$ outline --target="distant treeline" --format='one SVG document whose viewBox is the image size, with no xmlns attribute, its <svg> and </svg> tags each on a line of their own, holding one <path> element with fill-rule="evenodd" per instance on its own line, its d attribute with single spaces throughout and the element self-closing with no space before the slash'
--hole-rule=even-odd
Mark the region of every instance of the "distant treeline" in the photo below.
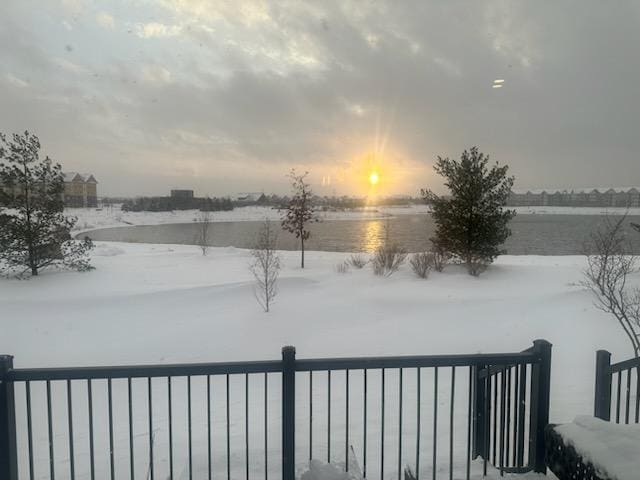
<svg viewBox="0 0 640 480">
<path fill-rule="evenodd" d="M 128 198 L 102 198 L 102 205 L 116 204 L 121 203 L 123 211 L 162 211 L 183 210 L 222 211 L 232 210 L 237 207 L 250 206 L 267 206 L 275 208 L 285 208 L 290 200 L 290 196 L 270 195 L 263 194 L 258 197 L 244 197 L 233 200 L 228 197 L 196 197 L 190 198 L 163 196 Z M 373 201 L 367 197 L 331 196 L 316 196 L 312 197 L 314 205 L 320 210 L 334 210 L 338 211 L 377 206 L 424 204 L 423 198 L 405 197 L 378 198 Z"/>
<path fill-rule="evenodd" d="M 212 197 L 200 198 L 196 197 L 190 198 L 184 198 L 164 196 L 162 197 L 140 197 L 122 202 L 122 211 L 150 211 L 155 212 L 179 210 L 191 210 L 195 209 L 203 211 L 224 211 L 233 210 L 234 204 L 232 200 L 228 197 L 222 198 Z"/>
</svg>

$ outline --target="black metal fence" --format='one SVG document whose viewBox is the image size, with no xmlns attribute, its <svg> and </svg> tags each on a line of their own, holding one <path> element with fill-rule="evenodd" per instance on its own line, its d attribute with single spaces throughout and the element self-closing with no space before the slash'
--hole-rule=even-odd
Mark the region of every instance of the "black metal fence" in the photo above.
<svg viewBox="0 0 640 480">
<path fill-rule="evenodd" d="M 598 350 L 596 358 L 596 378 L 594 412 L 594 416 L 610 422 L 613 414 L 615 423 L 640 423 L 640 358 L 634 358 L 611 365 L 611 353 L 604 350 Z M 612 390 L 615 380 L 615 391 Z"/>
<path fill-rule="evenodd" d="M 496 469 L 503 472 L 544 471 L 544 428 L 548 422 L 551 345 L 541 339 L 524 352 L 501 354 L 449 355 L 296 360 L 294 347 L 285 347 L 278 361 L 115 367 L 14 369 L 11 356 L 0 357 L 0 478 L 9 480 L 45 478 L 54 479 L 271 479 L 293 480 L 312 458 L 340 465 L 346 470 L 359 469 L 365 478 L 401 478 L 406 467 L 418 478 L 469 478 Z"/>
</svg>

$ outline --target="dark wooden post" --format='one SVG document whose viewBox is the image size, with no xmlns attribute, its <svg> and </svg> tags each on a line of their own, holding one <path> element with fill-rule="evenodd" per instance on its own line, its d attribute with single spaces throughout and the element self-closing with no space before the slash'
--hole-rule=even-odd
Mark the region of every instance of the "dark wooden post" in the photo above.
<svg viewBox="0 0 640 480">
<path fill-rule="evenodd" d="M 596 372 L 595 391 L 594 416 L 606 421 L 610 421 L 611 399 L 611 353 L 605 350 L 598 350 L 596 356 Z"/>
<path fill-rule="evenodd" d="M 282 361 L 283 365 L 282 382 L 282 480 L 295 480 L 295 374 L 295 359 L 296 351 L 294 346 L 285 346 L 282 350 Z"/>
<path fill-rule="evenodd" d="M 486 426 L 485 415 L 486 407 L 485 380 L 480 378 L 480 372 L 488 366 L 474 366 L 473 411 L 473 447 L 472 451 L 473 459 L 475 459 L 479 456 L 484 457 L 485 453 L 485 432 Z"/>
<path fill-rule="evenodd" d="M 13 368 L 13 357 L 8 355 L 1 355 L 0 358 L 0 479 L 5 480 L 17 480 L 17 457 L 16 434 L 15 409 L 14 386 L 13 382 L 7 380 L 7 375 Z"/>
<path fill-rule="evenodd" d="M 535 340 L 533 351 L 537 354 L 539 359 L 538 363 L 532 365 L 531 402 L 530 427 L 529 442 L 530 462 L 535 472 L 540 473 L 546 473 L 545 455 L 545 437 L 544 432 L 549 420 L 550 390 L 551 357 L 552 349 L 552 344 L 544 340 Z"/>
</svg>

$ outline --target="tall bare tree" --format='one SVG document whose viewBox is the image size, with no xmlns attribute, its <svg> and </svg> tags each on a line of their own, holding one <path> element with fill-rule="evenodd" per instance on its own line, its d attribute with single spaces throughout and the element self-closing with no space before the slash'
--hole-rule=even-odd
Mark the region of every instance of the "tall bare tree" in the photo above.
<svg viewBox="0 0 640 480">
<path fill-rule="evenodd" d="M 211 234 L 212 226 L 212 222 L 211 213 L 208 211 L 200 211 L 198 217 L 197 229 L 195 241 L 202 251 L 203 256 L 206 256 L 210 247 Z"/>
<path fill-rule="evenodd" d="M 287 231 L 294 234 L 300 241 L 301 251 L 301 268 L 304 268 L 305 241 L 310 238 L 311 233 L 308 229 L 308 223 L 318 221 L 312 200 L 313 194 L 310 185 L 306 180 L 308 173 L 298 174 L 293 168 L 288 176 L 291 181 L 292 196 L 287 206 L 281 221 L 282 228 Z"/>
<path fill-rule="evenodd" d="M 255 247 L 251 252 L 253 259 L 250 269 L 254 276 L 256 281 L 254 293 L 258 302 L 263 308 L 268 313 L 272 303 L 277 293 L 277 282 L 281 265 L 279 256 L 276 250 L 277 240 L 277 235 L 269 220 L 265 220 L 259 231 Z"/>
<path fill-rule="evenodd" d="M 632 275 L 638 272 L 637 256 L 633 255 L 625 236 L 625 227 L 626 214 L 615 220 L 610 217 L 606 217 L 604 223 L 591 234 L 585 249 L 587 257 L 587 267 L 585 271 L 583 284 L 591 290 L 595 297 L 595 304 L 597 308 L 613 316 L 617 321 L 631 344 L 636 357 L 640 357 L 640 288 L 631 285 Z"/>
</svg>

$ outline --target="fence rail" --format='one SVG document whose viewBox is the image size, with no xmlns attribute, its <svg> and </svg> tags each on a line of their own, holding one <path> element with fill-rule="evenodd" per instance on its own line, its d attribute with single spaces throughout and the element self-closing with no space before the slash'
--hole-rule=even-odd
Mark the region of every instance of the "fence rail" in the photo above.
<svg viewBox="0 0 640 480">
<path fill-rule="evenodd" d="M 342 465 L 345 470 L 360 469 L 366 478 L 402 478 L 405 468 L 410 468 L 417 478 L 469 478 L 474 468 L 484 475 L 491 467 L 504 472 L 544 471 L 544 428 L 548 421 L 551 344 L 538 339 L 533 347 L 519 353 L 313 359 L 296 359 L 295 347 L 284 347 L 280 361 L 101 367 L 14 369 L 12 356 L 0 356 L 0 478 L 9 480 L 36 479 L 81 479 L 227 478 L 293 480 L 310 459 L 319 459 Z"/>
<path fill-rule="evenodd" d="M 594 410 L 594 416 L 611 422 L 613 413 L 615 423 L 640 423 L 640 358 L 633 358 L 611 365 L 611 353 L 605 350 L 598 350 L 596 357 L 596 380 Z M 635 397 L 635 405 L 632 404 L 632 397 Z M 615 393 L 613 390 L 614 380 L 615 378 Z"/>
</svg>

